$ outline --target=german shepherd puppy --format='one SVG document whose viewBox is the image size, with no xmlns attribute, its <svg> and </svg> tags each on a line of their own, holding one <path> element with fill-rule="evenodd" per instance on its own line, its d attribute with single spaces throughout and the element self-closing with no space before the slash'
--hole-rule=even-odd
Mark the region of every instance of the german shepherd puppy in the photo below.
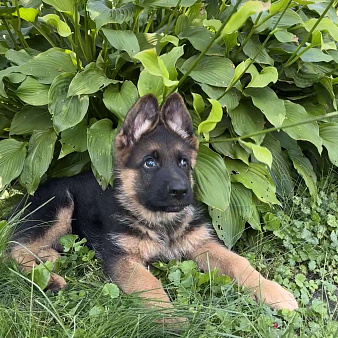
<svg viewBox="0 0 338 338">
<path fill-rule="evenodd" d="M 139 292 L 148 305 L 166 307 L 172 306 L 160 282 L 147 269 L 148 264 L 157 260 L 192 259 L 196 261 L 201 270 L 207 271 L 217 267 L 220 273 L 228 275 L 236 282 L 250 289 L 255 297 L 277 309 L 297 309 L 297 303 L 293 295 L 275 282 L 266 279 L 253 268 L 246 259 L 228 250 L 220 243 L 194 203 L 192 172 L 198 148 L 198 142 L 193 132 L 192 120 L 180 95 L 174 92 L 159 109 L 157 100 L 151 94 L 140 98 L 129 112 L 121 129 L 115 139 L 114 185 L 103 192 L 92 173 L 83 173 L 70 178 L 54 179 L 40 186 L 33 197 L 29 198 L 28 212 L 38 209 L 30 219 L 26 219 L 14 233 L 12 240 L 19 244 L 12 244 L 10 251 L 11 257 L 18 262 L 23 270 L 30 271 L 38 261 L 54 261 L 60 256 L 58 240 L 63 235 L 73 233 L 86 238 L 98 257 L 102 258 L 105 272 L 110 279 L 118 285 L 121 290 L 128 294 Z M 52 273 L 49 289 L 58 290 L 66 286 L 65 278 Z"/>
</svg>

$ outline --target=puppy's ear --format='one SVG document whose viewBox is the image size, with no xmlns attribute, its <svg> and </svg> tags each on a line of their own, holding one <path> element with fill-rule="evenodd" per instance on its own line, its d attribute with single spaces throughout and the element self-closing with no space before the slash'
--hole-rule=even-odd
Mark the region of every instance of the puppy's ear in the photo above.
<svg viewBox="0 0 338 338">
<path fill-rule="evenodd" d="M 130 110 L 127 115 L 121 129 L 118 134 L 120 146 L 128 147 L 136 143 L 140 139 L 142 135 L 153 130 L 156 126 L 159 120 L 159 108 L 157 100 L 153 95 L 146 95 L 141 97 Z"/>
<path fill-rule="evenodd" d="M 179 135 L 183 138 L 186 139 L 193 137 L 193 125 L 191 117 L 186 107 L 182 97 L 177 93 L 172 93 L 167 99 L 162 107 L 161 114 L 161 119 L 165 126 Z"/>
</svg>

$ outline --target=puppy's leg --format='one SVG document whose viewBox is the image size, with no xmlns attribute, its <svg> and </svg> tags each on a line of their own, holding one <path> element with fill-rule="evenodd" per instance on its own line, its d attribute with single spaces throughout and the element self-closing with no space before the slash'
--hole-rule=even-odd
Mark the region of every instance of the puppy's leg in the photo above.
<svg viewBox="0 0 338 338">
<path fill-rule="evenodd" d="M 247 259 L 236 254 L 227 249 L 215 240 L 208 240 L 203 244 L 196 248 L 190 257 L 194 259 L 202 270 L 207 271 L 210 265 L 210 269 L 218 268 L 219 272 L 227 275 L 237 282 L 241 285 L 249 288 L 253 293 L 256 299 L 257 300 L 261 300 L 273 308 L 280 309 L 286 309 L 293 310 L 298 308 L 297 302 L 292 294 L 275 282 L 266 279 L 250 265 Z"/>
<path fill-rule="evenodd" d="M 146 305 L 152 307 L 154 306 L 159 307 L 171 308 L 172 305 L 161 283 L 151 272 L 147 270 L 145 266 L 135 258 L 131 257 L 117 257 L 115 256 L 112 262 L 105 263 L 105 268 L 106 272 L 119 287 L 124 292 L 127 294 L 137 293 L 146 301 Z"/>
</svg>

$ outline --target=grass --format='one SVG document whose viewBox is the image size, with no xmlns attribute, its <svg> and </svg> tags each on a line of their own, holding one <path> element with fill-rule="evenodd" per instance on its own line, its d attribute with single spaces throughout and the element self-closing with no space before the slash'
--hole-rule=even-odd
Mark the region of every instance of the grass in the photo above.
<svg viewBox="0 0 338 338">
<path fill-rule="evenodd" d="M 59 273 L 67 279 L 68 289 L 57 293 L 43 292 L 30 276 L 23 275 L 13 262 L 6 259 L 3 249 L 0 257 L 0 337 L 91 337 L 266 337 L 338 337 L 337 307 L 338 257 L 338 198 L 336 182 L 326 180 L 320 186 L 318 201 L 310 208 L 311 202 L 305 193 L 299 193 L 285 208 L 286 212 L 279 210 L 266 214 L 263 226 L 263 235 L 248 230 L 235 249 L 246 256 L 264 275 L 274 279 L 294 292 L 301 307 L 297 312 L 276 311 L 254 302 L 249 294 L 232 284 L 228 277 L 218 275 L 216 271 L 205 273 L 199 272 L 192 261 L 183 262 L 157 263 L 153 268 L 154 274 L 161 278 L 175 305 L 175 311 L 169 315 L 188 318 L 188 322 L 174 326 L 170 324 L 155 324 L 158 320 L 168 315 L 162 311 L 144 308 L 138 297 L 121 294 L 103 275 L 100 262 L 93 258 L 84 246 L 73 238 L 67 238 L 68 250 L 58 264 Z M 0 202 L 0 210 L 9 210 L 18 200 L 18 190 L 11 190 Z M 10 229 L 17 220 L 10 220 L 7 225 L 0 223 L 0 246 L 3 248 Z"/>
</svg>

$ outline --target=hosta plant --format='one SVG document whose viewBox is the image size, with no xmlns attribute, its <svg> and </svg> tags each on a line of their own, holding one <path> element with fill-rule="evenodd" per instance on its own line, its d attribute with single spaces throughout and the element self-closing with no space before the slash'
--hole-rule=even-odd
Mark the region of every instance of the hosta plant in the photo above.
<svg viewBox="0 0 338 338">
<path fill-rule="evenodd" d="M 91 168 L 103 188 L 112 183 L 113 161 L 112 145 L 116 131 L 130 108 L 141 95 L 153 93 L 160 103 L 172 92 L 177 91 L 184 96 L 200 140 L 200 149 L 195 170 L 197 198 L 208 206 L 213 225 L 221 239 L 230 247 L 235 243 L 248 223 L 255 229 L 260 229 L 260 212 L 293 196 L 295 174 L 301 175 L 314 200 L 316 196 L 316 172 L 329 164 L 338 165 L 338 120 L 334 118 L 337 109 L 338 51 L 337 0 L 281 0 L 269 2 L 260 1 L 140 0 L 136 1 L 74 0 L 14 0 L 0 3 L 1 34 L 0 41 L 0 177 L 0 189 L 17 179 L 31 195 L 46 177 L 69 176 Z"/>
</svg>

